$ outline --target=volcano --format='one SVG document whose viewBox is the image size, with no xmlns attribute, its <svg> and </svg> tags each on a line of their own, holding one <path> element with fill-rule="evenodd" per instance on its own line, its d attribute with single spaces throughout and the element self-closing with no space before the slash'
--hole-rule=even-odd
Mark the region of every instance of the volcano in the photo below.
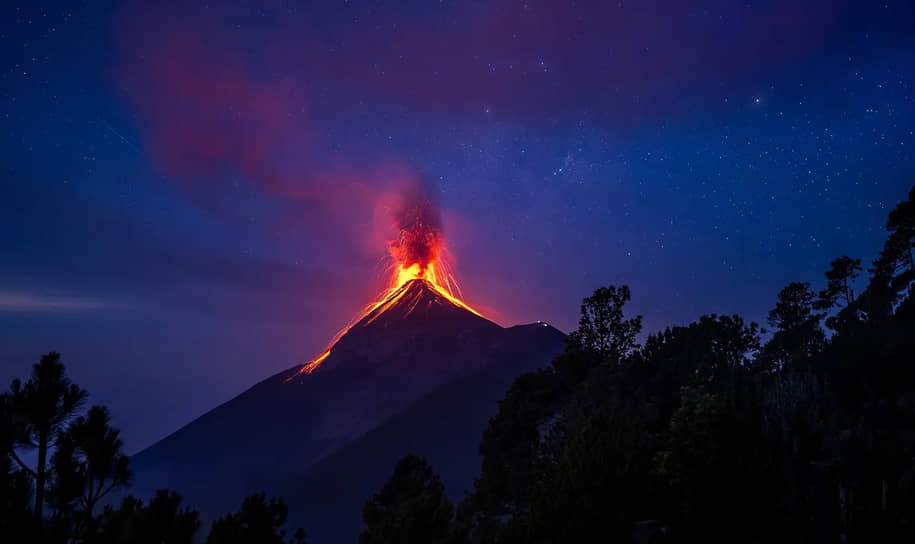
<svg viewBox="0 0 915 544">
<path fill-rule="evenodd" d="M 312 543 L 353 542 L 361 529 L 361 505 L 384 484 L 398 458 L 410 453 L 426 457 L 440 475 L 452 499 L 459 499 L 481 469 L 477 446 L 488 419 L 495 414 L 498 402 L 518 374 L 544 366 L 563 348 L 564 334 L 543 322 L 505 328 L 483 317 L 441 285 L 443 275 L 430 268 L 401 267 L 389 290 L 340 333 L 322 354 L 306 363 L 271 376 L 131 458 L 134 479 L 133 494 L 146 498 L 162 487 L 176 490 L 209 521 L 237 507 L 245 495 L 261 491 L 286 498 L 290 512 L 288 527 L 304 526 Z"/>
<path fill-rule="evenodd" d="M 487 320 L 429 280 L 414 277 L 398 287 L 391 289 L 379 302 L 375 304 L 353 325 L 347 327 L 333 345 L 319 357 L 305 365 L 297 375 L 312 373 L 320 365 L 322 370 L 333 368 L 343 360 L 352 365 L 359 361 L 368 365 L 383 360 L 404 343 L 436 331 L 440 333 L 456 330 L 491 329 L 499 326 Z"/>
</svg>

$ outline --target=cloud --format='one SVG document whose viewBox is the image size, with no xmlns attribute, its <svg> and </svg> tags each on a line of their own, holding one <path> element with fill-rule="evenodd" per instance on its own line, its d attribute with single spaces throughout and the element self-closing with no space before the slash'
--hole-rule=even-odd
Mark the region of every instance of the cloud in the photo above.
<svg viewBox="0 0 915 544">
<path fill-rule="evenodd" d="M 328 254 L 364 254 L 367 239 L 387 238 L 395 233 L 368 233 L 380 225 L 372 220 L 377 201 L 395 185 L 416 175 L 401 158 L 374 154 L 335 159 L 321 129 L 312 122 L 307 65 L 274 67 L 278 59 L 292 54 L 272 50 L 270 34 L 254 24 L 236 24 L 245 9 L 226 2 L 201 11 L 190 6 L 129 3 L 115 18 L 115 40 L 119 47 L 119 59 L 112 68 L 112 80 L 122 98 L 136 111 L 143 147 L 154 166 L 203 210 L 232 223 L 246 222 L 252 208 L 265 210 L 262 230 L 269 235 L 293 231 L 306 239 L 317 252 Z M 386 247 L 380 243 L 372 252 L 382 254 Z"/>
<path fill-rule="evenodd" d="M 72 313 L 92 311 L 117 307 L 114 303 L 100 298 L 81 296 L 53 295 L 19 291 L 0 291 L 0 313 Z"/>
<path fill-rule="evenodd" d="M 653 3 L 580 2 L 560 5 L 544 0 L 463 4 L 406 15 L 393 7 L 373 9 L 339 6 L 332 11 L 339 15 L 314 22 L 323 9 L 293 10 L 284 3 L 214 2 L 204 7 L 172 2 L 128 2 L 113 20 L 118 53 L 112 73 L 117 90 L 138 113 L 145 148 L 160 171 L 204 194 L 205 205 L 213 205 L 212 192 L 228 188 L 233 177 L 242 177 L 264 196 L 295 202 L 294 214 L 311 216 L 316 225 L 350 210 L 370 210 L 379 182 L 373 176 L 378 157 L 350 155 L 342 161 L 330 159 L 332 147 L 318 118 L 339 123 L 352 114 L 353 103 L 387 101 L 408 114 L 481 115 L 484 109 L 495 116 L 550 122 L 569 108 L 585 108 L 607 125 L 632 124 L 647 116 L 665 116 L 681 107 L 719 101 L 722 93 L 744 84 L 758 87 L 762 70 L 816 52 L 845 2 L 834 2 L 829 9 L 786 0 L 777 0 L 752 8 L 721 0 L 700 9 L 688 0 Z"/>
</svg>

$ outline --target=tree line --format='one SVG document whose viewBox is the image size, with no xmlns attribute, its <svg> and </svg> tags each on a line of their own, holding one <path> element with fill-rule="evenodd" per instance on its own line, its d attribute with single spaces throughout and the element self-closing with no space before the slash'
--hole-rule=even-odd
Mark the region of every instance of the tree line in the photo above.
<svg viewBox="0 0 915 544">
<path fill-rule="evenodd" d="M 9 391 L 0 395 L 0 535 L 2 542 L 17 543 L 154 544 L 192 544 L 201 524 L 198 512 L 182 505 L 182 497 L 176 491 L 160 490 L 147 502 L 129 495 L 117 506 L 98 507 L 111 492 L 130 486 L 131 474 L 118 429 L 111 427 L 109 411 L 103 406 L 84 407 L 89 394 L 69 379 L 57 353 L 48 353 L 34 366 L 28 381 L 14 380 Z M 282 499 L 269 498 L 262 493 L 246 497 L 237 512 L 229 513 L 212 523 L 206 544 L 305 544 L 305 532 L 300 528 L 287 538 L 285 524 L 289 509 Z"/>
<path fill-rule="evenodd" d="M 441 482 L 424 459 L 408 455 L 396 465 L 388 483 L 365 505 L 361 544 L 408 543 L 705 542 L 877 543 L 915 541 L 915 193 L 914 189 L 888 216 L 886 241 L 876 260 L 865 270 L 860 259 L 844 255 L 832 261 L 817 287 L 801 280 L 784 286 L 768 316 L 768 332 L 736 315 L 707 315 L 688 325 L 669 327 L 638 342 L 642 317 L 627 317 L 625 307 L 631 296 L 628 286 L 600 288 L 582 302 L 579 328 L 568 336 L 566 349 L 549 367 L 519 376 L 508 391 L 480 441 L 481 470 L 472 488 L 456 506 L 448 502 Z"/>
<path fill-rule="evenodd" d="M 638 341 L 642 316 L 627 316 L 625 307 L 632 297 L 628 286 L 600 288 L 582 302 L 579 328 L 568 336 L 565 350 L 547 367 L 516 378 L 480 440 L 481 470 L 472 487 L 456 505 L 451 503 L 431 465 L 413 454 L 400 459 L 387 483 L 365 503 L 360 544 L 494 544 L 576 542 L 763 542 L 824 543 L 915 542 L 915 188 L 888 216 L 886 241 L 876 260 L 865 270 L 860 259 L 843 255 L 831 262 L 818 288 L 800 280 L 784 286 L 768 316 L 768 332 L 736 315 L 707 315 L 688 325 L 671 327 Z M 17 379 L 0 399 L 0 479 L 0 534 L 15 536 L 3 541 L 105 543 L 191 543 L 201 526 L 198 512 L 182 505 L 180 494 L 163 489 L 146 502 L 128 495 L 118 506 L 99 506 L 111 491 L 130 485 L 129 463 L 105 407 L 83 408 L 88 394 L 68 379 L 57 354 L 44 355 L 24 384 Z M 206 543 L 305 543 L 301 528 L 288 537 L 285 527 L 288 509 L 284 501 L 256 494 L 245 498 L 239 509 L 213 522 Z"/>
</svg>

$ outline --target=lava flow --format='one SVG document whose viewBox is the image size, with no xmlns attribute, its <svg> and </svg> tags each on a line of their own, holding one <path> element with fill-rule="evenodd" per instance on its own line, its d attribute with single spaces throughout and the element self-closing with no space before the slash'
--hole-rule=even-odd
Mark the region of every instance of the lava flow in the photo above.
<svg viewBox="0 0 915 544">
<path fill-rule="evenodd" d="M 395 304 L 406 293 L 405 285 L 414 280 L 423 280 L 427 286 L 455 305 L 482 317 L 480 313 L 461 300 L 460 290 L 443 257 L 443 237 L 438 206 L 435 202 L 427 198 L 418 198 L 414 195 L 409 204 L 401 207 L 391 213 L 399 232 L 397 238 L 388 242 L 388 251 L 393 263 L 390 268 L 390 278 L 388 286 L 373 303 L 368 305 L 345 327 L 336 334 L 322 353 L 304 365 L 290 379 L 303 374 L 311 374 L 327 359 L 337 341 L 370 314 L 378 310 L 376 317 Z M 367 321 L 363 326 L 372 322 L 374 318 Z"/>
</svg>

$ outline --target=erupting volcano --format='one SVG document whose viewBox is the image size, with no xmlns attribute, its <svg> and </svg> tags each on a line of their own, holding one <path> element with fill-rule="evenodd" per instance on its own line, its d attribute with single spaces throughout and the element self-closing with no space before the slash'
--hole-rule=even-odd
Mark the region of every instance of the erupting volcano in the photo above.
<svg viewBox="0 0 915 544">
<path fill-rule="evenodd" d="M 564 334 L 542 322 L 505 328 L 493 322 L 465 303 L 445 262 L 445 240 L 435 192 L 418 183 L 376 209 L 377 219 L 392 220 L 390 233 L 373 242 L 387 241 L 387 285 L 380 296 L 334 337 L 319 357 L 272 375 L 131 458 L 135 493 L 147 496 L 164 487 L 179 489 L 207 520 L 223 514 L 242 497 L 258 491 L 287 498 L 291 525 L 308 527 L 310 543 L 333 544 L 356 541 L 364 499 L 381 486 L 397 459 L 410 452 L 426 457 L 437 468 L 447 489 L 457 493 L 471 486 L 480 462 L 476 445 L 497 404 L 517 375 L 546 365 L 563 348 Z"/>
<path fill-rule="evenodd" d="M 450 303 L 483 318 L 482 314 L 461 300 L 460 289 L 446 261 L 440 209 L 431 192 L 422 186 L 417 185 L 404 193 L 402 201 L 388 211 L 397 231 L 397 236 L 388 242 L 388 251 L 391 261 L 388 271 L 389 277 L 388 286 L 374 302 L 363 308 L 361 312 L 336 334 L 323 352 L 312 360 L 304 364 L 295 376 L 314 372 L 327 359 L 336 343 L 353 328 L 370 324 L 381 314 L 407 300 L 412 300 L 411 312 L 420 301 L 420 297 L 407 295 L 416 292 L 416 285 L 421 284 L 443 301 L 431 297 L 428 302 L 439 303 Z"/>
</svg>

